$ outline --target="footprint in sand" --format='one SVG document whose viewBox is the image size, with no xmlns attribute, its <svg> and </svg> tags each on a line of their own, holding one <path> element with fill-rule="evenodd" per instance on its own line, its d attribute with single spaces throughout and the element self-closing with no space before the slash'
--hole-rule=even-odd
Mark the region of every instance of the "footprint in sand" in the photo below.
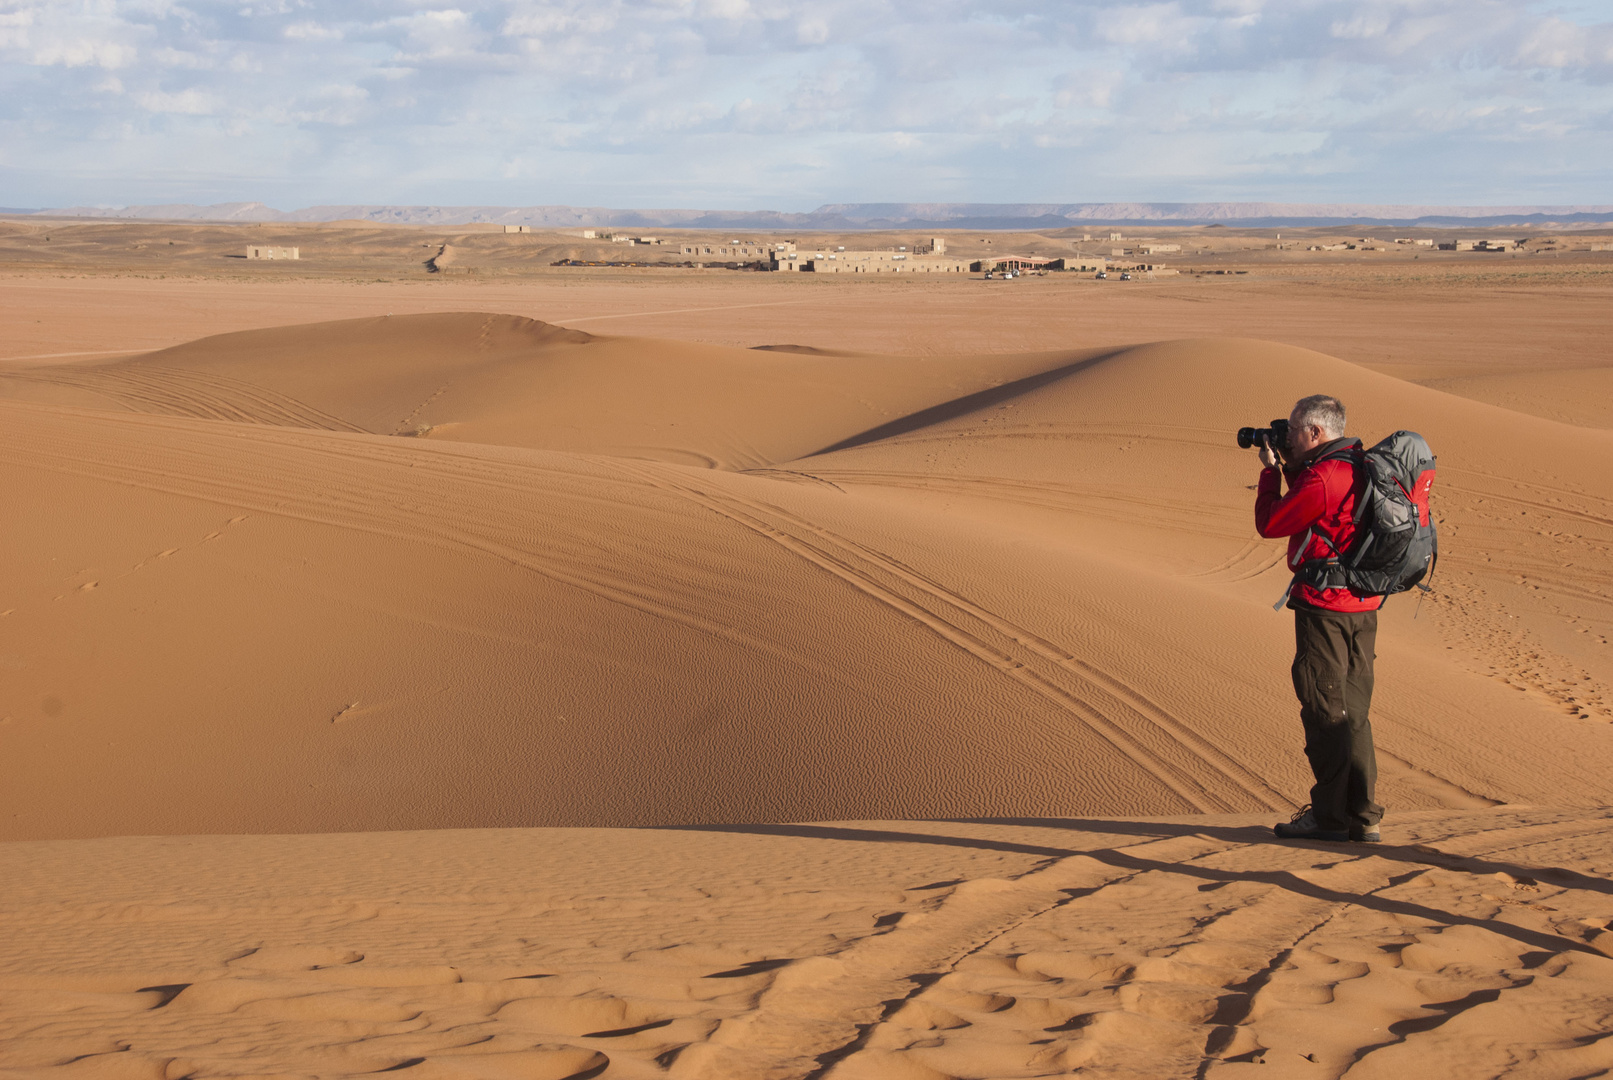
<svg viewBox="0 0 1613 1080">
<path fill-rule="evenodd" d="M 523 998 L 510 1002 L 497 1011 L 496 1018 L 502 1024 L 509 1024 L 534 1033 L 596 1038 L 627 1034 L 670 1024 L 670 1018 L 650 1012 L 638 1003 L 621 998 L 601 996 L 576 998 L 544 997 Z"/>
<path fill-rule="evenodd" d="M 252 949 L 228 961 L 227 966 L 233 970 L 270 971 L 282 972 L 311 971 L 359 963 L 364 959 L 364 953 L 355 950 L 332 947 L 295 945 L 291 946 L 263 946 Z"/>
<path fill-rule="evenodd" d="M 918 1000 L 908 1002 L 890 1016 L 886 1023 L 894 1028 L 927 1031 L 956 1029 L 971 1026 L 968 1021 L 941 1006 Z"/>
<path fill-rule="evenodd" d="M 248 515 L 242 515 L 230 519 L 220 528 L 209 533 L 202 538 L 201 542 L 209 542 L 221 536 L 224 530 L 248 519 Z"/>
<path fill-rule="evenodd" d="M 436 1055 L 393 1066 L 389 1071 L 406 1071 L 410 1080 L 582 1080 L 599 1075 L 609 1066 L 609 1058 L 601 1052 L 574 1047 L 538 1047 L 531 1050 L 481 1054 L 471 1053 Z"/>
</svg>

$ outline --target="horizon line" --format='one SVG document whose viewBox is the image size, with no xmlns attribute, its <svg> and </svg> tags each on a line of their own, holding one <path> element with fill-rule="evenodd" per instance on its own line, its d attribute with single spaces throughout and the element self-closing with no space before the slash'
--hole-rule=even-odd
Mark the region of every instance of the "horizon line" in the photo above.
<svg viewBox="0 0 1613 1080">
<path fill-rule="evenodd" d="M 484 224 L 522 225 L 551 229 L 603 227 L 670 228 L 777 228 L 816 231 L 909 228 L 1003 230 L 1054 229 L 1124 225 L 1307 227 L 1390 225 L 1437 227 L 1613 223 L 1613 205 L 1561 204 L 1462 205 L 1378 203 L 1235 201 L 1123 201 L 1055 203 L 901 202 L 825 203 L 810 211 L 606 207 L 551 204 L 528 205 L 401 203 L 325 203 L 285 211 L 256 200 L 202 204 L 177 202 L 43 208 L 0 208 L 0 214 L 57 218 L 256 224 L 312 224 L 351 219 L 376 224 L 440 226 Z"/>
</svg>

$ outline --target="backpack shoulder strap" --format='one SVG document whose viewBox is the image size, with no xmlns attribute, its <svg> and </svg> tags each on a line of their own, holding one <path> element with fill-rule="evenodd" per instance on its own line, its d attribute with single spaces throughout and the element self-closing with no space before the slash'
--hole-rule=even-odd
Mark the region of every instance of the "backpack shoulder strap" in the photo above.
<svg viewBox="0 0 1613 1080">
<path fill-rule="evenodd" d="M 1349 445 L 1338 448 L 1316 459 L 1311 465 L 1320 464 L 1324 462 L 1340 460 L 1347 460 L 1354 464 L 1358 464 L 1363 459 L 1365 452 L 1361 444 L 1357 441 L 1355 445 Z"/>
</svg>

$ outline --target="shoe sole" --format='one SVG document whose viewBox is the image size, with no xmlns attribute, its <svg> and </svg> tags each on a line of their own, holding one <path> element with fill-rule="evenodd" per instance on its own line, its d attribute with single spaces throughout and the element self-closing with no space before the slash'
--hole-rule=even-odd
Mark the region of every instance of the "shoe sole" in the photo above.
<svg viewBox="0 0 1613 1080">
<path fill-rule="evenodd" d="M 1335 843 L 1349 842 L 1350 838 L 1347 832 L 1318 831 L 1313 833 L 1286 835 L 1274 830 L 1274 834 L 1278 839 L 1287 840 L 1306 840 Z"/>
</svg>

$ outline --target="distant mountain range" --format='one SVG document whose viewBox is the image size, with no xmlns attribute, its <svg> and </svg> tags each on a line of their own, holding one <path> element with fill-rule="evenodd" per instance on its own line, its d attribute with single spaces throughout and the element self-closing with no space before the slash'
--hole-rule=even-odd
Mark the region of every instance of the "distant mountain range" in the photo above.
<svg viewBox="0 0 1613 1080">
<path fill-rule="evenodd" d="M 1395 205 L 1253 203 L 1093 203 L 1055 204 L 890 203 L 828 204 L 808 213 L 546 206 L 320 206 L 284 212 L 257 202 L 208 205 L 176 204 L 112 208 L 76 207 L 26 212 L 48 216 L 145 220 L 278 223 L 352 221 L 392 224 L 446 226 L 482 223 L 554 228 L 595 227 L 851 231 L 896 228 L 1011 230 L 1047 230 L 1089 226 L 1222 224 L 1247 227 L 1361 225 L 1443 227 L 1498 225 L 1569 225 L 1613 222 L 1613 206 L 1516 206 L 1470 207 Z"/>
</svg>

